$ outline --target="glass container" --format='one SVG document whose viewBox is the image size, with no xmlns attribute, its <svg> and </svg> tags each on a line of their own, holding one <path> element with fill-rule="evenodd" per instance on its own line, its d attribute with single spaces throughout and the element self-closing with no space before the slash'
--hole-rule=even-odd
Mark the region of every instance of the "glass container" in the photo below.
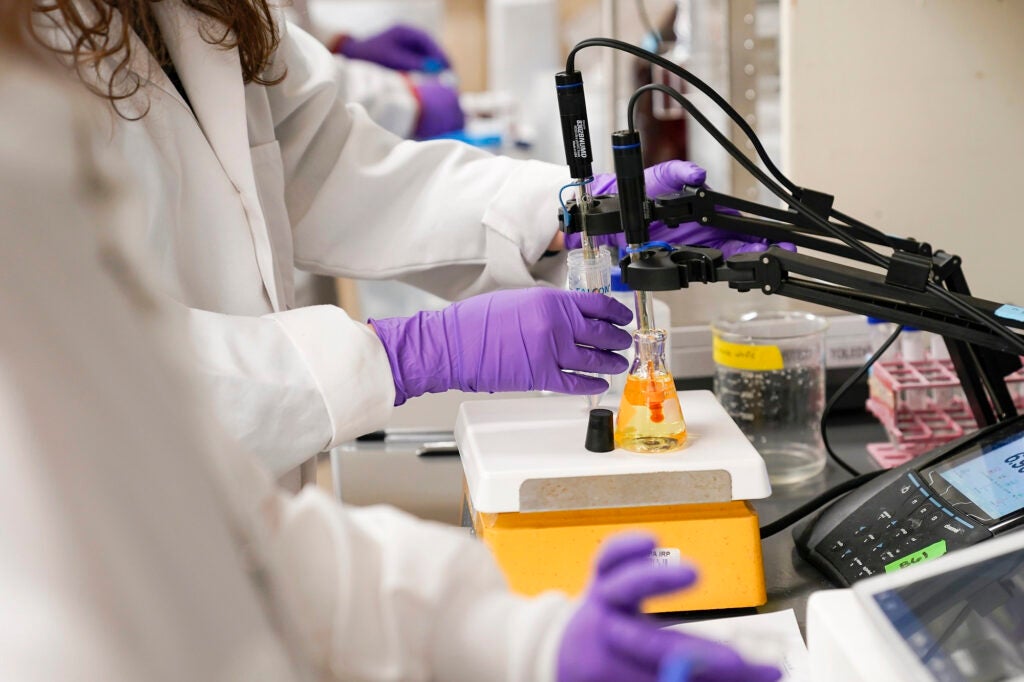
<svg viewBox="0 0 1024 682">
<path fill-rule="evenodd" d="M 665 357 L 666 332 L 660 329 L 634 331 L 634 359 L 626 380 L 617 418 L 615 438 L 617 447 L 637 453 L 657 453 L 668 452 L 682 448 L 686 440 L 686 428 L 672 375 L 666 368 Z"/>
<path fill-rule="evenodd" d="M 788 484 L 802 481 L 821 472 L 826 464 L 824 445 L 821 437 L 820 424 L 825 402 L 825 334 L 828 324 L 824 318 L 796 311 L 765 311 L 722 316 L 712 324 L 715 366 L 714 387 L 718 400 L 763 457 L 772 484 Z"/>
<path fill-rule="evenodd" d="M 566 288 L 571 291 L 591 292 L 608 294 L 611 289 L 611 274 L 612 264 L 610 251 L 604 245 L 597 249 L 595 258 L 586 258 L 583 249 L 578 249 L 570 251 L 567 256 L 567 275 Z"/>
</svg>

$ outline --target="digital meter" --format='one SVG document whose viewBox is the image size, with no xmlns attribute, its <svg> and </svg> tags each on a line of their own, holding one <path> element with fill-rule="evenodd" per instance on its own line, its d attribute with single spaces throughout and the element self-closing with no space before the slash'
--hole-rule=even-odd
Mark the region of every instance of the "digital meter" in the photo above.
<svg viewBox="0 0 1024 682">
<path fill-rule="evenodd" d="M 836 584 L 845 586 L 874 574 L 896 571 L 1011 530 L 1024 523 L 1024 415 L 981 430 L 967 437 L 920 456 L 856 489 L 821 512 L 812 522 L 794 531 L 798 552 Z"/>
</svg>

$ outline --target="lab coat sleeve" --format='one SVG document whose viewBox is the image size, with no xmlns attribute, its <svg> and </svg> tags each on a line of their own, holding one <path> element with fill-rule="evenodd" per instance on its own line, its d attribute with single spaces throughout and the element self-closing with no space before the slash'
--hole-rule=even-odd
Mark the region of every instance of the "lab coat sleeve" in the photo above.
<svg viewBox="0 0 1024 682">
<path fill-rule="evenodd" d="M 285 25 L 271 75 L 286 73 L 283 81 L 267 89 L 275 130 L 282 152 L 288 212 L 293 226 L 295 262 L 300 268 L 323 274 L 369 279 L 403 278 L 448 300 L 499 287 L 535 285 L 536 265 L 557 231 L 557 192 L 567 174 L 561 166 L 494 156 L 460 143 L 448 141 L 416 142 L 402 140 L 374 124 L 361 106 L 345 104 L 345 73 L 326 49 L 302 30 Z"/>
<path fill-rule="evenodd" d="M 463 531 L 416 519 L 389 507 L 341 508 L 318 489 L 308 488 L 297 497 L 284 499 L 276 515 L 278 522 L 272 554 L 279 567 L 288 601 L 299 623 L 301 638 L 313 660 L 335 679 L 354 680 L 544 682 L 554 680 L 558 647 L 573 607 L 563 596 L 552 593 L 528 600 L 510 593 L 486 548 Z"/>
<path fill-rule="evenodd" d="M 420 105 L 406 76 L 401 73 L 367 61 L 351 60 L 339 55 L 334 55 L 334 59 L 343 73 L 339 79 L 346 84 L 345 101 L 361 105 L 373 121 L 386 130 L 402 138 L 408 138 L 412 136 L 419 117 Z"/>
<path fill-rule="evenodd" d="M 393 682 L 553 682 L 559 646 L 576 605 L 558 592 L 527 599 L 510 593 L 488 549 L 465 530 L 421 520 L 389 507 L 346 507 L 310 485 L 296 496 L 281 491 L 252 460 L 228 449 L 212 459 L 225 486 L 225 495 L 239 518 L 253 556 L 266 564 L 276 598 L 283 604 L 296 642 L 321 679 Z"/>
<path fill-rule="evenodd" d="M 318 453 L 347 440 L 384 427 L 394 406 L 394 383 L 384 347 L 367 325 L 351 320 L 342 309 L 332 306 L 314 306 L 257 317 L 228 315 L 188 308 L 188 323 L 199 364 L 200 377 L 212 397 L 214 409 L 229 433 L 276 475 L 281 475 Z"/>
</svg>

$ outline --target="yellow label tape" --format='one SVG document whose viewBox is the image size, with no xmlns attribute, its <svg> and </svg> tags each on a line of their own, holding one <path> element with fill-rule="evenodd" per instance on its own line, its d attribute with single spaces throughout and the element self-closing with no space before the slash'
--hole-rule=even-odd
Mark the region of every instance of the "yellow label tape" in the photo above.
<svg viewBox="0 0 1024 682">
<path fill-rule="evenodd" d="M 713 341 L 713 357 L 716 364 L 733 369 L 759 371 L 769 371 L 780 370 L 784 368 L 782 353 L 777 346 L 760 346 L 740 344 L 725 341 L 716 335 Z"/>
</svg>

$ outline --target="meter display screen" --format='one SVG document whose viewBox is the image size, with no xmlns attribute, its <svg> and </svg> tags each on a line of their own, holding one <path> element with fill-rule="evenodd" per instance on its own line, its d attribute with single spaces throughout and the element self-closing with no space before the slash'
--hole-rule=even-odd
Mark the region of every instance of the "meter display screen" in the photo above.
<svg viewBox="0 0 1024 682">
<path fill-rule="evenodd" d="M 1024 679 L 1024 550 L 1017 550 L 994 558 L 935 575 L 898 587 L 873 593 L 872 597 L 914 656 L 938 682 L 1017 682 Z"/>
<path fill-rule="evenodd" d="M 1000 438 L 982 442 L 938 465 L 926 469 L 921 472 L 934 490 L 951 503 L 953 507 L 986 521 L 993 521 L 1012 514 L 1024 508 L 1024 434 L 1018 433 L 1006 436 L 1005 431 Z"/>
</svg>

